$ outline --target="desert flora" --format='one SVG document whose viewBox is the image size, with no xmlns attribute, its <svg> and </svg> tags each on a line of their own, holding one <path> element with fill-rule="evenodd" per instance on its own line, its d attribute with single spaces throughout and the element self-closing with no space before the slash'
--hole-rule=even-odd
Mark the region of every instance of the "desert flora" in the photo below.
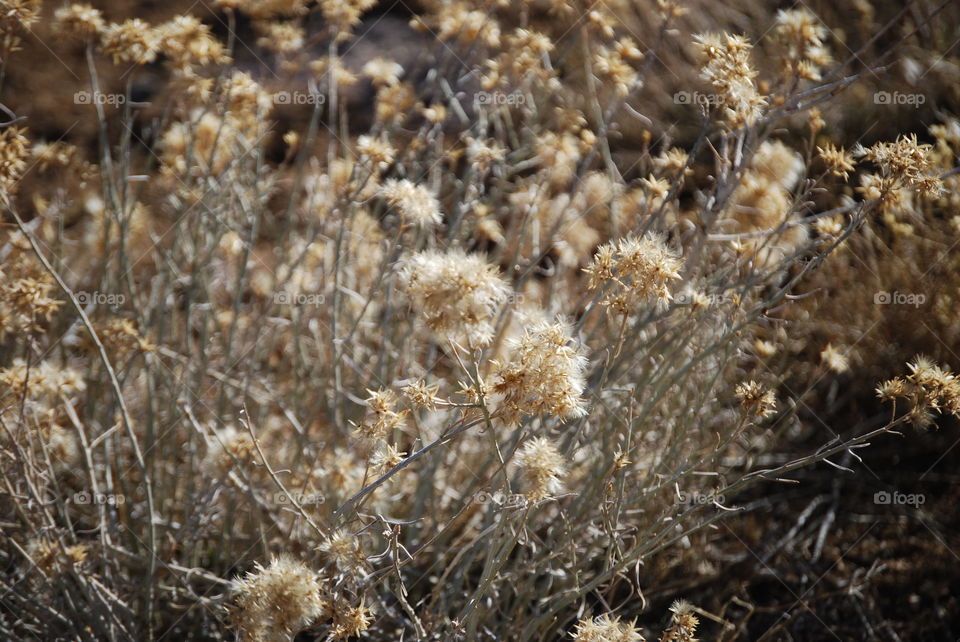
<svg viewBox="0 0 960 642">
<path fill-rule="evenodd" d="M 218 25 L 201 15 L 128 16 L 80 3 L 51 8 L 47 27 L 79 54 L 95 145 L 86 147 L 34 133 L 14 116 L 0 129 L 0 448 L 2 547 L 0 638 L 330 640 L 334 639 L 672 641 L 761 637 L 750 617 L 784 623 L 737 592 L 716 593 L 745 531 L 772 502 L 764 494 L 808 471 L 853 471 L 866 444 L 960 416 L 960 381 L 949 368 L 960 333 L 955 317 L 959 266 L 949 244 L 958 232 L 960 125 L 945 105 L 934 125 L 879 140 L 855 133 L 833 106 L 880 72 L 887 53 L 838 60 L 847 47 L 823 17 L 802 6 L 776 12 L 764 34 L 690 28 L 700 17 L 667 0 L 644 4 L 656 38 L 639 37 L 624 6 L 568 3 L 425 2 L 401 23 L 433 48 L 395 61 L 388 50 L 358 61 L 354 52 L 382 17 L 369 0 L 217 0 Z M 821 559 L 842 497 L 835 487 L 829 516 L 810 526 L 823 497 L 801 512 L 776 551 L 745 558 L 764 565 L 783 549 Z M 24 33 L 38 25 L 40 4 L 19 0 L 0 16 L 3 69 L 15 66 Z M 674 131 L 651 117 L 664 61 L 682 59 L 686 83 L 672 107 L 686 122 Z M 926 341 L 902 335 L 907 307 L 892 301 L 929 276 L 942 284 L 912 311 L 933 334 Z M 914 23 L 883 27 L 860 1 L 852 11 L 886 43 L 910 41 Z M 880 571 L 871 567 L 841 585 L 866 623 L 864 592 Z M 916 9 L 916 31 L 943 35 L 937 13 Z M 135 99 L 135 77 L 163 85 L 150 104 Z M 957 63 L 930 45 L 930 68 Z M 270 73 L 251 69 L 245 49 Z"/>
</svg>

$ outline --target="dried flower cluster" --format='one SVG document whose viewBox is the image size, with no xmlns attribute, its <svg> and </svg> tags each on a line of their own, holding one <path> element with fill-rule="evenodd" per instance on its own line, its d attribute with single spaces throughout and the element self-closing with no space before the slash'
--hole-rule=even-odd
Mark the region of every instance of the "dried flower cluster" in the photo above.
<svg viewBox="0 0 960 642">
<path fill-rule="evenodd" d="M 561 488 L 561 479 L 566 471 L 565 461 L 562 455 L 551 441 L 544 437 L 534 437 L 521 448 L 517 457 L 517 463 L 520 468 L 525 490 L 525 495 L 535 501 L 557 494 Z"/>
<path fill-rule="evenodd" d="M 390 206 L 397 209 L 404 221 L 420 227 L 439 225 L 442 221 L 442 217 L 439 204 L 435 196 L 425 187 L 416 185 L 408 180 L 390 179 L 384 183 L 381 189 L 381 194 Z"/>
<path fill-rule="evenodd" d="M 237 629 L 250 639 L 259 642 L 286 641 L 302 629 L 312 623 L 323 614 L 326 607 L 321 597 L 321 581 L 317 574 L 302 563 L 287 556 L 281 556 L 273 559 L 267 567 L 258 565 L 236 584 L 236 609 L 233 614 L 233 622 Z"/>
<path fill-rule="evenodd" d="M 497 268 L 486 261 L 483 256 L 468 253 L 456 248 L 446 252 L 429 250 L 413 254 L 404 260 L 400 273 L 400 279 L 404 291 L 426 326 L 442 341 L 451 340 L 473 346 L 488 344 L 493 338 L 497 313 L 511 291 L 499 276 Z"/>
<path fill-rule="evenodd" d="M 752 66 L 750 58 L 752 46 L 744 37 L 727 34 L 704 34 L 696 36 L 695 41 L 705 61 L 701 74 L 718 92 L 717 101 L 721 106 L 726 121 L 733 129 L 753 124 L 760 118 L 767 101 L 758 91 L 754 81 L 757 75 L 756 69 Z"/>
<path fill-rule="evenodd" d="M 739 384 L 736 389 L 735 394 L 747 414 L 751 415 L 758 418 L 766 418 L 775 414 L 776 406 L 775 394 L 773 390 L 767 389 L 754 380 L 748 382 Z"/>
<path fill-rule="evenodd" d="M 935 424 L 935 416 L 946 412 L 955 416 L 960 416 L 960 380 L 951 372 L 937 365 L 924 356 L 919 356 L 912 362 L 908 363 L 910 374 L 905 377 L 895 377 L 882 383 L 877 389 L 878 396 L 885 401 L 905 400 L 908 406 L 908 421 L 919 428 L 927 428 Z"/>
<path fill-rule="evenodd" d="M 603 303 L 619 314 L 627 315 L 634 311 L 638 303 L 650 300 L 661 305 L 672 300 L 669 283 L 680 278 L 681 262 L 677 252 L 671 249 L 659 235 L 648 234 L 640 238 L 628 237 L 610 242 L 600 247 L 592 262 L 585 270 L 590 276 L 590 287 L 603 293 Z"/>
<path fill-rule="evenodd" d="M 952 49 L 960 5 L 863 1 L 791 7 L 665 0 L 635 4 L 430 0 L 393 7 L 370 0 L 221 0 L 178 14 L 174 6 L 9 0 L 0 13 L 0 484 L 0 639 L 207 639 L 231 626 L 239 640 L 574 640 L 600 642 L 808 639 L 815 615 L 846 640 L 881 632 L 900 639 L 926 639 L 951 626 L 942 593 L 955 495 L 938 474 L 914 481 L 939 521 L 890 518 L 919 512 L 862 498 L 863 447 L 881 482 L 905 462 L 945 467 L 953 455 L 939 430 L 905 444 L 896 427 L 945 425 L 960 414 L 960 379 L 944 365 L 960 350 L 960 258 L 951 246 L 960 229 L 960 109 L 953 86 L 960 53 Z M 915 613 L 891 607 L 902 584 L 917 594 Z M 915 555 L 931 532 L 942 541 Z M 916 353 L 905 375 L 889 378 Z"/>
<path fill-rule="evenodd" d="M 636 630 L 633 623 L 621 622 L 621 618 L 605 614 L 594 618 L 585 618 L 579 622 L 573 636 L 574 642 L 643 642 L 644 638 Z"/>
<path fill-rule="evenodd" d="M 802 7 L 788 10 L 781 10 L 777 13 L 775 31 L 782 44 L 785 72 L 813 82 L 822 80 L 822 69 L 832 63 L 832 56 L 823 44 L 828 30 L 808 8 Z"/>
<path fill-rule="evenodd" d="M 548 414 L 567 419 L 577 418 L 586 414 L 586 405 L 582 397 L 585 386 L 584 371 L 588 361 L 580 353 L 577 347 L 572 346 L 571 329 L 565 322 L 541 322 L 526 330 L 520 338 L 515 340 L 508 360 L 498 364 L 492 391 L 502 397 L 499 412 L 507 424 L 518 424 L 523 416 L 530 415 Z"/>
</svg>

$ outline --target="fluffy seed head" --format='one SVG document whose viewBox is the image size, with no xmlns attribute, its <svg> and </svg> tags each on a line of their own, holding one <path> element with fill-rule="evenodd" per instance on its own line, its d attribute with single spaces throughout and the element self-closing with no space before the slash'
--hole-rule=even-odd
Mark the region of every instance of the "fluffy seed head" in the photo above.
<svg viewBox="0 0 960 642">
<path fill-rule="evenodd" d="M 319 575 L 302 563 L 287 556 L 283 555 L 273 559 L 268 567 L 264 567 L 257 563 L 254 570 L 236 582 L 236 598 L 231 623 L 249 639 L 258 642 L 287 642 L 298 632 L 316 620 L 324 612 L 324 602 L 321 596 L 321 584 Z"/>
<path fill-rule="evenodd" d="M 766 103 L 766 99 L 758 93 L 754 81 L 757 73 L 750 61 L 752 46 L 743 36 L 725 34 L 698 34 L 694 39 L 706 61 L 700 75 L 719 92 L 726 121 L 733 129 L 752 124 L 758 120 Z"/>
<path fill-rule="evenodd" d="M 86 39 L 96 36 L 105 27 L 105 22 L 100 11 L 87 4 L 75 3 L 69 6 L 57 9 L 54 14 L 54 27 L 64 34 Z"/>
<path fill-rule="evenodd" d="M 599 248 L 592 262 L 584 271 L 590 275 L 589 288 L 598 289 L 610 284 L 603 302 L 622 315 L 631 312 L 637 302 L 651 299 L 660 305 L 673 300 L 669 288 L 669 282 L 680 278 L 681 263 L 677 253 L 669 248 L 659 235 L 648 233 L 641 238 L 629 237 L 611 241 Z"/>
<path fill-rule="evenodd" d="M 581 396 L 585 386 L 583 372 L 587 361 L 571 343 L 570 327 L 564 322 L 542 322 L 525 331 L 520 339 L 512 342 L 512 349 L 508 361 L 499 364 L 492 392 L 503 396 L 499 412 L 507 424 L 518 424 L 524 415 L 548 414 L 570 419 L 586 415 L 585 405 Z"/>
<path fill-rule="evenodd" d="M 561 488 L 560 478 L 566 473 L 565 459 L 555 446 L 546 437 L 533 437 L 521 449 L 518 454 L 517 460 L 524 483 L 524 494 L 529 498 L 535 501 L 543 499 L 559 492 Z"/>
<path fill-rule="evenodd" d="M 776 401 L 774 392 L 765 388 L 755 381 L 748 382 L 739 384 L 736 388 L 735 394 L 744 409 L 747 413 L 759 418 L 765 418 L 771 416 L 775 413 Z"/>
<path fill-rule="evenodd" d="M 430 227 L 440 224 L 442 220 L 439 204 L 435 195 L 427 187 L 416 185 L 409 180 L 388 179 L 381 188 L 381 195 L 389 205 L 397 210 L 405 221 L 420 227 Z"/>
<path fill-rule="evenodd" d="M 584 618 L 578 622 L 576 630 L 572 635 L 575 642 L 644 642 L 644 639 L 636 629 L 633 622 L 628 623 L 622 622 L 619 617 L 604 614 L 594 618 Z"/>
<path fill-rule="evenodd" d="M 156 58 L 160 42 L 160 36 L 150 25 L 142 20 L 134 18 L 120 23 L 113 23 L 107 26 L 102 30 L 100 38 L 100 48 L 103 53 L 112 57 L 114 63 L 145 64 L 153 62 Z"/>
<path fill-rule="evenodd" d="M 428 250 L 414 254 L 405 260 L 400 271 L 401 285 L 412 305 L 430 329 L 443 341 L 450 340 L 474 346 L 484 345 L 492 341 L 497 311 L 507 298 L 510 290 L 500 277 L 497 268 L 480 255 L 468 254 L 461 249 L 456 248 L 446 252 Z"/>
</svg>

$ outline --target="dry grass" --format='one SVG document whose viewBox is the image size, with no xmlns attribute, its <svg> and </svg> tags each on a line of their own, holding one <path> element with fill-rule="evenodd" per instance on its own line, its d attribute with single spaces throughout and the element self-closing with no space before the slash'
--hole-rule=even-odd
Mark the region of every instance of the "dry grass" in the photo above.
<svg viewBox="0 0 960 642">
<path fill-rule="evenodd" d="M 957 639 L 955 484 L 949 473 L 959 405 L 956 243 L 959 135 L 955 5 L 852 2 L 776 11 L 753 5 L 425 2 L 403 17 L 369 1 L 220 0 L 192 15 L 167 16 L 123 5 L 49 7 L 15 0 L 1 14 L 5 123 L 0 132 L 0 474 L 0 637 L 7 639 L 474 640 Z M 10 91 L 45 71 L 26 58 L 40 51 L 53 79 L 65 69 L 83 85 L 39 83 L 35 102 Z"/>
</svg>

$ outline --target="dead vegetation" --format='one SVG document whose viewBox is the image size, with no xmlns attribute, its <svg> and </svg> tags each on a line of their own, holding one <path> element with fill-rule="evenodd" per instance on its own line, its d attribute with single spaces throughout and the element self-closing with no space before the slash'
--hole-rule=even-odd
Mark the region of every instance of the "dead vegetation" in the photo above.
<svg viewBox="0 0 960 642">
<path fill-rule="evenodd" d="M 218 0 L 208 7 L 44 5 L 32 0 L 4 4 L 1 101 L 8 118 L 0 131 L 0 530 L 0 635 L 3 639 L 480 640 L 953 640 L 957 638 L 956 416 L 960 415 L 956 261 L 958 157 L 956 5 L 856 1 L 784 8 L 716 3 L 425 2 L 398 12 L 370 1 Z"/>
</svg>

